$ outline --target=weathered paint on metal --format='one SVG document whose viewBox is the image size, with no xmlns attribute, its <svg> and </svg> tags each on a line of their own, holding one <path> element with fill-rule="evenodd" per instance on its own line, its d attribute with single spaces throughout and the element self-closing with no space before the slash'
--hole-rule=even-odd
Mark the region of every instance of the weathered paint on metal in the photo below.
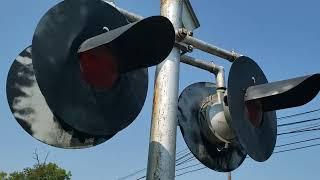
<svg viewBox="0 0 320 180">
<path fill-rule="evenodd" d="M 6 89 L 8 102 L 13 115 L 22 128 L 33 137 L 42 142 L 55 147 L 70 149 L 76 149 L 92 147 L 106 141 L 116 134 L 101 136 L 97 136 L 81 132 L 68 125 L 59 117 L 55 116 L 47 104 L 45 99 L 41 92 L 35 77 L 32 61 L 32 48 L 29 46 L 19 54 L 19 55 L 14 61 L 8 73 Z"/>
<path fill-rule="evenodd" d="M 180 50 L 178 47 L 174 47 L 166 60 L 157 66 L 155 79 L 152 121 L 150 137 L 149 152 L 147 174 L 147 180 L 173 180 L 175 176 L 175 164 L 176 142 L 177 118 L 178 91 L 179 77 Z M 161 14 L 171 20 L 172 23 L 176 30 L 182 27 L 181 17 L 182 11 L 182 0 L 161 0 Z"/>
<path fill-rule="evenodd" d="M 220 132 L 213 131 L 212 127 L 208 126 L 209 120 L 212 121 L 208 111 L 213 106 L 211 105 L 219 104 L 217 94 L 217 88 L 215 84 L 207 82 L 199 82 L 188 86 L 184 89 L 179 98 L 178 109 L 178 119 L 180 128 L 184 139 L 189 149 L 196 158 L 207 167 L 217 171 L 224 172 L 231 171 L 239 167 L 246 157 L 246 153 L 243 149 L 237 142 L 232 133 L 225 122 L 223 121 L 225 132 L 221 131 L 222 129 L 217 130 Z M 221 113 L 222 109 L 219 107 L 220 115 L 222 115 Z M 223 139 L 220 135 L 224 135 Z M 226 119 L 219 119 L 224 121 Z M 220 141 L 225 139 L 224 142 Z"/>
</svg>

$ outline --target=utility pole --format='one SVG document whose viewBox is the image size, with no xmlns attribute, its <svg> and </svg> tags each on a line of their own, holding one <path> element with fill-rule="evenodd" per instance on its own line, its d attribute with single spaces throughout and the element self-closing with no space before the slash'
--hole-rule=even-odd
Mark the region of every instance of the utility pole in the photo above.
<svg viewBox="0 0 320 180">
<path fill-rule="evenodd" d="M 227 173 L 228 177 L 228 180 L 231 180 L 232 179 L 231 172 L 229 172 Z"/>
<path fill-rule="evenodd" d="M 175 176 L 175 162 L 177 121 L 178 88 L 179 80 L 180 49 L 178 47 L 174 47 L 166 60 L 157 66 L 155 76 L 154 92 L 153 107 L 149 147 L 147 175 L 147 180 L 173 180 Z M 172 23 L 176 31 L 177 30 L 182 27 L 182 14 L 183 0 L 161 0 L 161 15 L 167 17 Z"/>
</svg>

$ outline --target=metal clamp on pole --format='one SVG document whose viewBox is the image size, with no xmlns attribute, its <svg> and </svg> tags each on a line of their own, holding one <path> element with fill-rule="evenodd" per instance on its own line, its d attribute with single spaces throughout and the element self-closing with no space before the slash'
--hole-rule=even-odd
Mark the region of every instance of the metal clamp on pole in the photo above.
<svg viewBox="0 0 320 180">
<path fill-rule="evenodd" d="M 188 45 L 184 43 L 179 42 L 175 42 L 175 45 L 173 45 L 181 50 L 181 55 L 185 55 L 184 54 L 193 52 L 193 48 L 194 49 L 192 45 Z"/>
</svg>

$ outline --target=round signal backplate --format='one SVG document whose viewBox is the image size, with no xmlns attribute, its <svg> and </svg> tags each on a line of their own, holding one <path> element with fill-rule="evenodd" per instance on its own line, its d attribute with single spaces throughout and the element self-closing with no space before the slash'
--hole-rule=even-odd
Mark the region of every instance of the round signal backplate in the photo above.
<svg viewBox="0 0 320 180">
<path fill-rule="evenodd" d="M 216 85 L 212 83 L 204 82 L 199 82 L 194 84 L 193 84 L 184 89 L 179 98 L 178 107 L 178 118 L 180 129 L 182 133 L 184 139 L 188 147 L 194 156 L 203 164 L 209 168 L 216 171 L 224 172 L 228 172 L 233 170 L 240 166 L 246 157 L 246 153 L 238 143 L 236 142 L 231 143 L 227 148 L 221 148 L 221 144 L 216 144 L 212 143 L 205 137 L 201 131 L 201 126 L 199 120 L 199 111 L 203 102 L 208 97 L 216 93 Z"/>
<path fill-rule="evenodd" d="M 56 147 L 70 149 L 75 149 L 91 147 L 100 144 L 113 137 L 113 135 L 103 136 L 98 136 L 92 135 L 78 131 L 64 123 L 61 119 L 54 115 L 48 106 L 38 86 L 34 73 L 31 56 L 31 46 L 22 51 L 13 63 L 8 73 L 6 89 L 8 102 L 11 110 L 15 118 L 25 131 L 38 140 L 49 145 Z"/>
<path fill-rule="evenodd" d="M 250 157 L 257 161 L 265 161 L 270 157 L 274 149 L 276 141 L 277 132 L 276 111 L 262 112 L 261 108 L 262 104 L 258 102 L 246 102 L 244 101 L 247 88 L 251 86 L 268 83 L 268 82 L 263 72 L 257 64 L 251 59 L 242 55 L 232 64 L 229 75 L 228 82 L 227 100 L 231 118 L 227 121 L 234 131 L 240 143 L 247 152 Z"/>
<path fill-rule="evenodd" d="M 127 18 L 115 8 L 102 0 L 66 0 L 61 2 L 52 8 L 43 16 L 38 24 L 33 37 L 32 46 L 33 50 L 32 54 L 32 58 L 36 79 L 40 89 L 50 109 L 66 123 L 73 128 L 79 131 L 98 136 L 111 135 L 116 133 L 123 129 L 133 122 L 140 112 L 144 104 L 147 92 L 148 84 L 148 76 L 147 69 L 141 69 L 119 74 L 112 74 L 119 72 L 115 70 L 115 62 L 102 63 L 101 65 L 110 70 L 108 74 L 95 75 L 94 67 L 99 67 L 97 71 L 105 72 L 96 64 L 103 61 L 96 57 L 107 58 L 108 61 L 116 61 L 117 59 L 112 57 L 114 52 L 106 46 L 83 56 L 77 52 L 82 42 L 88 39 L 128 24 Z M 96 88 L 91 84 L 100 85 L 106 85 L 109 87 L 101 88 Z M 98 56 L 104 51 L 108 51 L 108 55 L 104 56 Z M 110 79 L 107 82 L 100 81 L 104 79 Z M 90 58 L 96 62 L 91 64 Z M 102 77 L 110 75 L 111 73 L 112 77 Z M 128 61 L 134 61 L 134 59 L 128 59 Z"/>
</svg>

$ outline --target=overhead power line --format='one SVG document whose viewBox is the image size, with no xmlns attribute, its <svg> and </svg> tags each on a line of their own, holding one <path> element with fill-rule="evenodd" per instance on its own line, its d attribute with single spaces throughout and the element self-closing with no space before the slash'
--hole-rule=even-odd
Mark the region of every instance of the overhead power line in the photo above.
<svg viewBox="0 0 320 180">
<path fill-rule="evenodd" d="M 176 162 L 176 166 L 179 166 L 186 163 L 190 162 L 195 159 L 193 158 L 195 157 L 188 157 L 193 154 L 191 152 L 183 153 L 189 150 L 190 149 L 186 148 L 181 150 L 176 153 L 177 157 Z M 300 129 L 292 131 L 280 133 L 278 135 L 294 134 L 299 133 L 314 131 L 316 131 L 320 130 L 319 128 L 315 129 L 309 129 L 312 128 L 319 127 L 317 126 L 307 125 L 312 127 L 310 127 L 306 129 Z M 294 114 L 290 115 L 284 116 L 277 118 L 279 120 L 292 118 L 294 117 L 312 113 L 320 111 L 320 109 L 314 109 L 316 110 L 312 110 Z M 278 127 L 282 127 L 299 124 L 320 120 L 320 118 L 315 118 L 313 119 L 308 119 L 306 120 L 289 123 L 282 124 L 278 125 Z M 299 141 L 285 144 L 277 146 L 275 147 L 279 147 L 288 146 L 293 144 L 297 144 L 314 140 L 318 140 L 318 138 L 313 138 L 315 139 L 310 139 L 303 141 Z M 126 176 L 119 179 L 117 180 L 123 180 L 133 176 L 141 172 L 146 170 L 146 167 L 142 169 L 138 170 Z M 202 164 L 196 164 L 184 167 L 183 167 L 179 169 L 176 170 L 179 171 L 196 166 Z M 145 177 L 140 177 L 141 179 L 146 177 L 144 176 Z"/>
<path fill-rule="evenodd" d="M 279 136 L 288 134 L 299 133 L 306 132 L 315 131 L 319 131 L 320 129 L 320 128 L 315 128 L 313 129 L 308 129 L 298 130 L 286 132 L 277 134 Z"/>
<path fill-rule="evenodd" d="M 202 165 L 201 163 L 197 163 L 197 164 L 190 165 L 185 167 L 180 168 L 176 170 L 178 172 L 182 170 L 186 169 L 197 166 Z"/>
<path fill-rule="evenodd" d="M 310 128 L 320 125 L 320 122 L 316 122 L 318 123 L 310 123 L 304 124 L 297 126 L 289 128 L 284 129 L 286 130 L 298 130 L 302 128 Z"/>
<path fill-rule="evenodd" d="M 146 170 L 146 168 L 142 168 L 144 169 L 141 169 L 132 173 L 128 175 L 117 179 L 118 180 L 124 180 L 137 174 L 141 172 Z"/>
<path fill-rule="evenodd" d="M 305 132 L 311 130 L 311 131 L 315 130 L 316 131 L 320 126 L 320 124 L 315 124 L 313 125 L 308 126 L 304 127 L 306 126 L 302 126 L 289 130 L 291 131 L 284 131 L 278 132 L 278 134 L 276 135 L 289 134 L 296 133 L 300 133 Z"/>
<path fill-rule="evenodd" d="M 314 110 L 308 111 L 300 113 L 290 115 L 277 118 L 279 120 L 290 118 L 303 115 L 315 112 L 320 111 L 320 109 L 316 109 Z"/>
<path fill-rule="evenodd" d="M 309 142 L 313 141 L 320 140 L 320 137 L 316 137 L 318 138 L 304 139 L 306 140 L 297 141 L 289 143 L 278 145 L 275 146 L 275 148 L 278 148 L 292 145 L 297 144 L 303 143 L 305 142 Z M 187 168 L 189 167 L 193 167 L 197 165 L 201 165 L 201 163 L 197 163 L 199 164 L 196 164 L 188 166 L 178 169 L 177 168 L 177 172 L 178 170 L 182 170 Z M 195 159 L 194 157 L 193 159 Z"/>
<path fill-rule="evenodd" d="M 303 123 L 315 121 L 319 121 L 320 119 L 320 118 L 313 118 L 315 119 L 310 119 L 299 121 L 294 122 L 290 123 L 279 124 L 278 127 L 280 127 L 294 125 Z"/>
<path fill-rule="evenodd" d="M 275 154 L 287 152 L 294 151 L 302 149 L 304 149 L 312 147 L 320 146 L 320 143 L 316 143 L 318 144 L 315 144 L 304 146 L 293 148 L 282 150 L 276 151 L 272 154 Z M 309 142 L 313 141 L 318 140 L 320 139 L 320 137 L 316 137 L 318 138 L 314 138 L 300 141 L 279 145 L 275 147 L 282 147 L 305 142 Z M 176 175 L 175 177 L 177 177 L 182 176 L 186 174 L 191 173 L 202 170 L 208 168 L 206 167 L 203 167 L 199 168 L 187 171 Z M 190 165 L 176 170 L 177 172 L 186 169 L 194 167 L 201 165 L 202 165 L 201 163 L 197 163 L 197 164 Z M 140 180 L 146 177 L 147 176 L 143 176 L 139 178 L 136 180 Z M 192 160 L 190 161 L 194 160 L 194 158 L 193 156 L 189 161 Z"/>
<path fill-rule="evenodd" d="M 189 152 L 180 157 L 176 159 L 176 162 L 177 164 L 179 160 L 180 161 L 187 157 L 192 153 Z"/>
<path fill-rule="evenodd" d="M 320 146 L 320 143 L 315 144 L 306 146 L 305 146 L 294 148 L 283 150 L 274 152 L 273 154 L 281 153 L 286 152 L 298 150 L 312 147 L 319 146 Z"/>
<path fill-rule="evenodd" d="M 198 171 L 208 168 L 206 167 L 202 167 L 197 169 L 196 169 L 182 173 L 176 175 L 175 177 L 181 176 L 186 174 Z"/>
<path fill-rule="evenodd" d="M 135 180 L 140 180 L 147 177 L 146 176 L 146 175 L 143 176 Z"/>
<path fill-rule="evenodd" d="M 194 157 L 192 156 L 187 159 L 183 161 L 176 164 L 176 166 L 179 166 L 185 163 L 192 161 Z M 192 155 L 191 152 L 190 155 Z"/>
<path fill-rule="evenodd" d="M 300 144 L 301 143 L 315 141 L 320 139 L 320 137 L 316 137 L 318 138 L 304 139 L 306 140 L 297 141 L 290 143 L 283 144 L 275 146 L 276 148 L 288 146 L 296 144 Z M 275 154 L 285 152 L 287 152 L 302 149 L 308 148 L 320 145 L 320 143 L 318 144 L 316 144 L 305 146 L 294 148 L 283 150 L 277 151 L 273 153 Z M 190 173 L 197 171 L 199 171 L 206 168 L 207 167 L 203 167 L 196 169 L 192 170 L 182 173 L 179 174 L 175 177 L 180 176 L 181 176 L 185 174 Z M 197 164 L 190 165 L 176 170 L 176 172 L 193 167 L 197 166 L 202 165 L 201 163 L 197 163 Z M 194 157 L 193 159 L 195 159 Z"/>
<path fill-rule="evenodd" d="M 181 150 L 176 153 L 177 156 L 183 153 L 184 152 L 190 150 L 187 148 L 185 148 Z"/>
<path fill-rule="evenodd" d="M 177 157 L 176 162 L 180 161 L 178 160 L 183 160 L 185 158 L 192 153 L 189 152 L 183 155 L 181 155 L 182 153 L 187 151 L 190 149 L 186 148 L 184 149 L 183 149 L 177 152 Z M 129 179 L 129 178 L 134 176 L 141 172 L 146 171 L 147 168 L 143 168 L 138 170 L 137 170 L 134 172 L 122 177 L 121 177 L 116 180 L 122 180 Z M 142 179 L 146 177 L 144 176 L 145 177 L 140 177 L 140 179 Z"/>
<path fill-rule="evenodd" d="M 296 144 L 300 144 L 301 143 L 313 141 L 318 140 L 320 139 L 320 137 L 316 137 L 318 138 L 315 138 L 304 140 L 294 142 L 290 143 L 288 143 L 280 145 L 275 146 L 276 148 L 288 146 Z"/>
<path fill-rule="evenodd" d="M 277 134 L 279 136 L 289 134 L 301 133 L 305 132 L 316 131 L 320 130 L 320 128 L 313 128 L 320 126 L 318 125 L 316 126 L 315 126 L 298 130 L 281 133 Z M 190 152 L 189 152 L 179 157 L 176 162 L 180 160 L 184 160 L 175 164 L 177 165 L 175 166 L 180 166 L 180 165 L 193 161 L 195 158 L 193 156 L 189 157 L 188 156 L 193 154 Z M 308 142 L 320 139 L 320 136 L 319 138 L 314 138 L 300 141 L 279 145 L 275 147 L 282 147 L 305 142 Z M 274 152 L 275 154 L 278 153 L 291 151 L 308 148 L 311 147 L 318 146 L 318 144 L 313 145 L 295 148 L 284 150 Z M 181 176 L 185 174 L 201 170 L 206 168 L 207 167 L 204 167 L 178 174 L 176 177 Z M 180 168 L 176 170 L 179 171 L 193 167 L 198 166 L 196 165 L 201 165 L 201 163 L 197 163 L 199 164 L 196 164 Z M 145 178 L 147 176 L 144 176 L 137 179 L 138 180 Z M 319 144 L 320 146 L 320 143 Z"/>
<path fill-rule="evenodd" d="M 294 151 L 302 149 L 304 149 L 312 147 L 320 146 L 320 143 L 319 143 L 317 144 L 316 144 L 305 146 L 294 148 L 283 150 L 274 152 L 273 154 L 277 154 L 287 152 Z M 186 174 L 195 172 L 208 168 L 206 167 L 202 167 L 200 168 L 199 168 L 192 170 L 187 171 L 176 175 L 176 177 L 185 175 Z"/>
</svg>

